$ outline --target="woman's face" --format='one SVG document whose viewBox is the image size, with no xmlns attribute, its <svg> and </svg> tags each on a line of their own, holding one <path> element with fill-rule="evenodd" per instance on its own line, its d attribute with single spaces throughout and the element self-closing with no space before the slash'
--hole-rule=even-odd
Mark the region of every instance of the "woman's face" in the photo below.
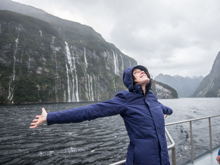
<svg viewBox="0 0 220 165">
<path fill-rule="evenodd" d="M 133 76 L 134 80 L 133 80 L 135 84 L 136 86 L 136 84 L 147 85 L 148 84 L 150 80 L 144 71 L 142 71 L 139 69 L 134 69 L 133 72 Z"/>
</svg>

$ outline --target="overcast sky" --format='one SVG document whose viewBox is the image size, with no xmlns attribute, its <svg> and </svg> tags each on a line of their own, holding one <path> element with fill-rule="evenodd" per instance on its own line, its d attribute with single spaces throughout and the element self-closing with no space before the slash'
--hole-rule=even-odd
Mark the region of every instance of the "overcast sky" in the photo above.
<svg viewBox="0 0 220 165">
<path fill-rule="evenodd" d="M 56 16 L 90 26 L 96 31 L 101 34 L 106 41 L 112 43 L 125 54 L 135 59 L 140 64 L 146 66 L 154 77 L 161 73 L 170 75 L 191 76 L 205 76 L 209 74 L 215 59 L 220 49 L 220 0 L 61 0 L 13 0 L 18 2 L 36 7 Z"/>
</svg>

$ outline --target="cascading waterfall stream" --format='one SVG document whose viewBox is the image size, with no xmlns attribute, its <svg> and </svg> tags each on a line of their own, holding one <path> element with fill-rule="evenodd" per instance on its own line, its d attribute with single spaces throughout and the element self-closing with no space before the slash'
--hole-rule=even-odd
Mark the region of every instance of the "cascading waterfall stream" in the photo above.
<svg viewBox="0 0 220 165">
<path fill-rule="evenodd" d="M 76 100 L 74 101 L 79 102 L 80 100 L 79 99 L 78 84 L 78 79 L 76 67 L 76 59 L 74 55 L 74 51 L 72 51 L 72 62 L 73 66 L 75 73 L 74 71 L 75 75 L 75 88 L 76 88 L 75 92 L 75 96 Z M 73 47 L 70 48 L 73 50 Z"/>
<path fill-rule="evenodd" d="M 78 80 L 76 72 L 76 71 L 75 69 L 75 73 L 76 83 L 76 102 L 79 102 L 80 101 L 79 98 L 78 85 Z"/>
<path fill-rule="evenodd" d="M 66 62 L 66 67 L 67 81 L 67 92 L 68 98 L 67 98 L 69 103 L 70 101 L 71 103 L 70 96 L 70 91 L 69 78 L 69 73 L 68 75 L 69 72 L 68 67 Z"/>
<path fill-rule="evenodd" d="M 94 97 L 93 86 L 93 80 L 92 76 L 88 75 L 88 91 L 89 99 L 90 101 L 94 101 Z"/>
<path fill-rule="evenodd" d="M 42 31 L 40 29 L 39 31 L 41 38 L 43 35 L 42 36 Z"/>
<path fill-rule="evenodd" d="M 86 55 L 86 48 L 84 46 L 84 54 L 85 66 L 85 71 L 88 67 L 88 65 Z"/>
<path fill-rule="evenodd" d="M 116 55 L 112 49 L 113 55 L 114 64 L 115 70 L 115 74 L 118 75 L 119 75 L 119 63 L 117 53 Z"/>
<path fill-rule="evenodd" d="M 13 73 L 12 80 L 10 80 L 9 85 L 9 94 L 7 98 L 11 101 L 13 98 L 14 92 L 13 94 L 14 90 L 14 85 L 12 88 L 11 86 L 11 82 L 14 81 L 15 81 L 15 74 L 16 76 L 15 68 L 16 60 L 17 48 L 19 39 L 17 38 L 15 41 L 15 50 L 13 58 L 14 62 L 13 60 Z"/>
<path fill-rule="evenodd" d="M 67 61 L 66 65 L 67 71 L 67 75 L 68 91 L 68 102 L 77 102 L 79 101 L 78 84 L 77 74 L 76 70 L 75 61 L 76 61 L 74 57 L 74 53 L 71 54 L 68 43 L 66 42 L 65 41 L 66 47 L 65 45 L 66 53 Z M 72 76 L 70 77 L 69 78 L 69 73 Z M 68 70 L 68 66 L 69 64 L 69 68 Z"/>
<path fill-rule="evenodd" d="M 65 44 L 66 54 L 67 60 L 68 65 L 66 64 L 67 72 L 68 89 L 68 102 L 72 102 L 73 101 L 73 97 L 71 97 L 71 93 L 74 93 L 74 86 L 73 71 L 74 69 L 72 63 L 71 56 L 68 43 L 66 41 Z M 69 77 L 69 76 L 69 71 L 71 75 L 71 77 Z M 70 69 L 68 69 L 68 66 L 69 64 Z"/>
<path fill-rule="evenodd" d="M 16 45 L 15 43 L 15 51 L 14 55 L 13 59 L 14 57 L 13 70 L 13 82 L 15 79 L 15 67 L 16 59 L 17 49 L 18 41 L 18 37 L 15 41 Z"/>
</svg>

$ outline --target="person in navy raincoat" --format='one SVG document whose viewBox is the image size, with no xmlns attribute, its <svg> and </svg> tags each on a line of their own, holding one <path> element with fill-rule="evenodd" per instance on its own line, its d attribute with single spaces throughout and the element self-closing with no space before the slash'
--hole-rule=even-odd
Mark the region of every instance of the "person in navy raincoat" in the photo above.
<svg viewBox="0 0 220 165">
<path fill-rule="evenodd" d="M 123 81 L 125 85 L 129 91 L 122 91 L 117 93 L 115 97 L 109 100 L 99 103 L 73 109 L 55 112 L 47 113 L 43 107 L 42 114 L 37 116 L 33 121 L 30 128 L 37 128 L 41 124 L 45 122 L 49 125 L 53 124 L 70 123 L 82 122 L 82 121 L 95 119 L 101 117 L 110 116 L 120 114 L 123 119 L 130 139 L 130 143 L 128 147 L 126 162 L 126 165 L 170 165 L 165 134 L 165 127 L 164 116 L 172 114 L 172 110 L 168 107 L 165 106 L 158 101 L 156 96 L 152 93 L 151 88 L 151 81 L 150 75 L 147 69 L 144 66 L 138 65 L 126 69 L 123 75 Z"/>
</svg>

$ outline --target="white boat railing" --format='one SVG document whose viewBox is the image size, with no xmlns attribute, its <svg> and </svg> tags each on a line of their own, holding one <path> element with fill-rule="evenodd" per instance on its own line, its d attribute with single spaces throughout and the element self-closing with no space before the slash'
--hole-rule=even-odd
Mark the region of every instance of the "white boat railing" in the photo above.
<svg viewBox="0 0 220 165">
<path fill-rule="evenodd" d="M 191 163 L 194 163 L 194 159 L 193 152 L 194 154 L 193 143 L 193 133 L 192 126 L 192 122 L 195 121 L 206 119 L 208 119 L 209 123 L 209 131 L 210 147 L 210 151 L 212 154 L 212 131 L 211 118 L 217 117 L 220 116 L 220 115 L 213 115 L 215 116 L 210 116 L 199 118 L 187 120 L 179 121 L 180 122 L 167 123 L 166 126 L 168 126 L 178 124 L 185 123 L 189 122 L 190 126 L 190 138 L 191 154 Z"/>
<path fill-rule="evenodd" d="M 199 118 L 187 120 L 185 120 L 177 122 L 168 123 L 167 122 L 166 127 L 172 125 L 178 124 L 185 123 L 189 122 L 190 126 L 190 137 L 191 153 L 191 163 L 195 162 L 194 161 L 193 150 L 193 137 L 192 122 L 195 121 L 206 119 L 208 119 L 209 123 L 209 131 L 210 147 L 210 152 L 212 152 L 212 131 L 211 118 L 217 117 L 220 116 L 220 115 L 213 115 L 215 116 L 210 116 Z M 165 127 L 165 131 L 168 138 L 171 144 L 168 146 L 168 150 L 172 150 L 172 165 L 176 165 L 176 160 L 175 147 L 175 143 L 171 136 L 166 128 Z M 126 160 L 123 160 L 115 163 L 109 164 L 112 165 L 125 165 Z"/>
</svg>

